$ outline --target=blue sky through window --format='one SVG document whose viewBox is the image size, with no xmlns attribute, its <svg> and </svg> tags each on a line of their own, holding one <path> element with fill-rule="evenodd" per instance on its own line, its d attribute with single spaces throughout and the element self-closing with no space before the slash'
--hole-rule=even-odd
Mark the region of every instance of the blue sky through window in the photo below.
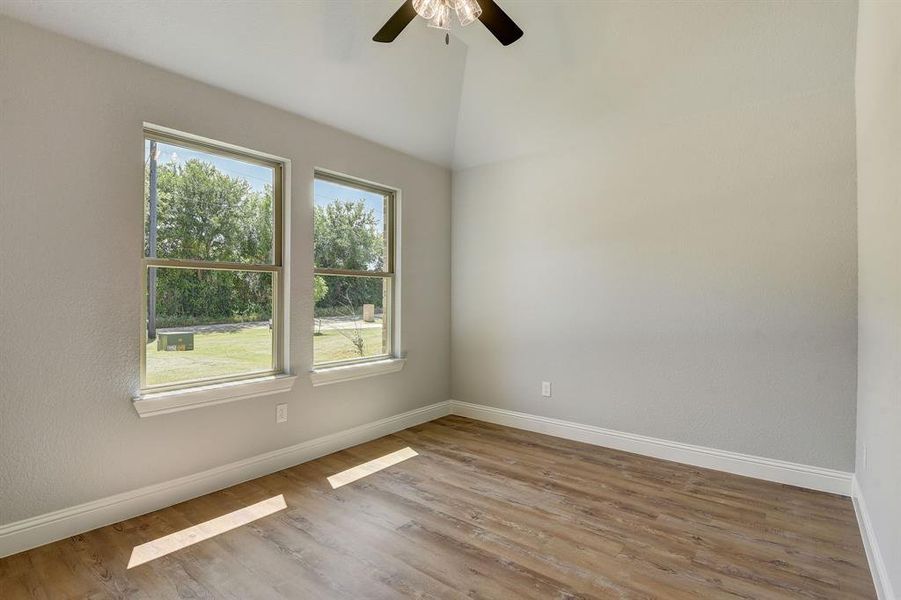
<svg viewBox="0 0 901 600">
<path fill-rule="evenodd" d="M 248 182 L 254 191 L 264 192 L 267 184 L 272 186 L 274 174 L 271 168 L 214 154 L 190 149 L 161 142 L 157 142 L 158 163 L 162 165 L 174 162 L 181 165 L 192 159 L 196 159 L 213 164 L 216 168 L 232 177 L 242 179 Z M 145 139 L 145 161 L 149 159 L 149 141 Z"/>
<path fill-rule="evenodd" d="M 267 184 L 272 185 L 274 173 L 271 168 L 211 153 L 191 149 L 161 142 L 157 142 L 159 165 L 175 163 L 182 165 L 193 158 L 213 164 L 216 168 L 232 177 L 243 179 L 256 191 L 263 192 Z M 363 201 L 367 209 L 371 209 L 374 213 L 379 231 L 384 228 L 384 199 L 383 195 L 328 181 L 316 179 L 314 185 L 314 201 L 316 205 L 323 206 L 335 201 Z M 149 140 L 145 140 L 145 161 L 149 159 Z"/>
<path fill-rule="evenodd" d="M 384 203 L 384 196 L 379 194 L 323 180 L 316 179 L 314 185 L 314 201 L 317 206 L 324 206 L 337 200 L 354 202 L 363 200 L 366 208 L 374 211 L 378 229 L 383 231 Z"/>
</svg>

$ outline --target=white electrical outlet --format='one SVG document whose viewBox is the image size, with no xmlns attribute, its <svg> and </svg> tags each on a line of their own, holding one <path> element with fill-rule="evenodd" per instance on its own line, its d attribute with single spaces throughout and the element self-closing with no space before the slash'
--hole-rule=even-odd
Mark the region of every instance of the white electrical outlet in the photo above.
<svg viewBox="0 0 901 600">
<path fill-rule="evenodd" d="M 288 421 L 288 407 L 286 403 L 282 404 L 278 404 L 276 408 L 276 423 L 282 423 Z"/>
<path fill-rule="evenodd" d="M 551 397 L 551 382 L 543 381 L 541 385 L 541 393 L 543 397 Z"/>
</svg>

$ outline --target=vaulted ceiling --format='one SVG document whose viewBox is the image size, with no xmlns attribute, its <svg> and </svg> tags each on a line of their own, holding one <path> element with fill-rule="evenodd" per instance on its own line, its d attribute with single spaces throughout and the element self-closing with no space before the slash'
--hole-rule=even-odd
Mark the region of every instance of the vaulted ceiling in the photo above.
<svg viewBox="0 0 901 600">
<path fill-rule="evenodd" d="M 416 18 L 392 45 L 373 43 L 371 37 L 403 0 L 312 0 L 296 2 L 137 0 L 127 2 L 91 0 L 0 0 L 1 13 L 323 122 L 439 164 L 465 168 L 528 154 L 616 123 L 627 115 L 659 119 L 680 118 L 734 104 L 753 103 L 853 82 L 856 5 L 852 2 L 713 2 L 497 0 L 525 31 L 524 38 L 504 48 L 479 23 L 453 30 L 449 47 L 441 34 Z"/>
</svg>

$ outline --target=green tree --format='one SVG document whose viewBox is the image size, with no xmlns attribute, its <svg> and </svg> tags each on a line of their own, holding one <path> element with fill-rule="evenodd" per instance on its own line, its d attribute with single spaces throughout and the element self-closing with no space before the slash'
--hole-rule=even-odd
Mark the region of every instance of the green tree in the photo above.
<svg viewBox="0 0 901 600">
<path fill-rule="evenodd" d="M 351 270 L 383 270 L 385 266 L 385 241 L 374 210 L 366 208 L 364 201 L 343 201 L 337 200 L 325 205 L 316 205 L 314 212 L 314 263 L 316 267 Z M 355 304 L 369 303 L 382 305 L 382 281 L 378 278 L 327 277 L 328 282 L 327 291 L 320 304 L 324 307 L 345 307 L 350 296 Z"/>
<path fill-rule="evenodd" d="M 158 167 L 157 230 L 157 256 L 164 258 L 191 259 L 239 263 L 268 262 L 272 259 L 273 225 L 273 194 L 270 186 L 255 191 L 245 179 L 230 176 L 209 162 L 193 159 L 183 164 L 169 163 Z M 222 320 L 268 319 L 271 315 L 272 277 L 265 273 L 242 271 L 215 271 L 200 269 L 162 269 L 158 270 L 157 314 L 162 322 L 181 325 Z M 352 270 L 383 270 L 385 266 L 385 239 L 374 210 L 367 208 L 362 201 L 337 201 L 314 209 L 314 264 L 318 267 Z M 382 306 L 382 280 L 378 278 L 315 276 L 314 281 L 314 300 L 317 308 L 358 311 L 365 302 Z"/>
<path fill-rule="evenodd" d="M 228 176 L 210 163 L 193 159 L 182 165 L 171 163 L 160 166 L 158 170 L 157 233 L 157 256 L 165 258 L 193 259 L 241 263 L 268 262 L 272 259 L 273 221 L 271 186 L 267 186 L 263 191 L 255 191 L 245 179 Z M 223 271 L 159 268 L 158 274 L 157 312 L 162 323 L 180 325 L 221 320 L 264 320 L 271 317 L 271 274 L 246 271 Z"/>
<path fill-rule="evenodd" d="M 382 233 L 379 229 L 374 210 L 366 208 L 362 200 L 354 202 L 337 200 L 324 206 L 316 205 L 314 216 L 315 243 L 314 252 L 314 260 L 317 267 L 354 270 L 381 270 L 384 265 L 384 242 Z"/>
<path fill-rule="evenodd" d="M 315 305 L 316 305 L 325 298 L 328 293 L 328 287 L 324 277 L 317 275 L 314 278 L 314 315 L 315 313 Z M 320 336 L 321 330 L 322 325 L 321 318 L 316 318 L 316 329 L 315 333 Z"/>
<path fill-rule="evenodd" d="M 323 277 L 318 275 L 314 277 L 314 303 L 317 304 L 326 297 L 328 291 L 328 287 Z"/>
<path fill-rule="evenodd" d="M 231 177 L 220 171 L 213 164 L 192 158 L 183 165 L 172 163 L 163 166 L 159 171 L 158 228 L 158 256 L 166 258 L 196 259 L 229 262 L 249 262 L 264 261 L 270 258 L 269 247 L 262 248 L 258 242 L 266 235 L 271 243 L 271 224 L 258 223 L 258 215 L 268 194 L 255 193 L 245 179 Z M 267 228 L 268 232 L 255 230 L 260 225 Z"/>
</svg>

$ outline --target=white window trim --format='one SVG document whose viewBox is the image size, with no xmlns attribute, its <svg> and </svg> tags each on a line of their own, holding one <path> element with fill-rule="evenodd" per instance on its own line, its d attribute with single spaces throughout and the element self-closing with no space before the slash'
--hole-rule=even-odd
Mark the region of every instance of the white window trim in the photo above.
<svg viewBox="0 0 901 600">
<path fill-rule="evenodd" d="M 311 371 L 310 376 L 313 387 L 318 386 L 355 380 L 380 375 L 397 372 L 405 366 L 406 358 L 388 358 L 379 360 L 367 361 L 353 364 L 325 367 Z"/>
<path fill-rule="evenodd" d="M 142 394 L 133 398 L 133 404 L 140 417 L 147 417 L 178 412 L 205 406 L 209 406 L 285 392 L 292 388 L 297 377 L 292 375 L 274 375 L 223 383 L 212 384 L 170 391 Z"/>
<path fill-rule="evenodd" d="M 278 301 L 282 303 L 279 348 L 281 355 L 281 372 L 266 375 L 250 374 L 246 378 L 223 382 L 190 384 L 176 389 L 139 391 L 132 399 L 133 405 L 140 417 L 159 415 L 289 391 L 297 378 L 291 373 L 290 344 L 291 235 L 291 160 L 286 158 L 157 125 L 152 123 L 144 122 L 143 129 L 157 132 L 246 154 L 254 155 L 266 160 L 282 163 L 282 271 L 279 281 L 279 294 Z M 139 303 L 144 311 L 145 300 L 142 292 Z"/>
</svg>

